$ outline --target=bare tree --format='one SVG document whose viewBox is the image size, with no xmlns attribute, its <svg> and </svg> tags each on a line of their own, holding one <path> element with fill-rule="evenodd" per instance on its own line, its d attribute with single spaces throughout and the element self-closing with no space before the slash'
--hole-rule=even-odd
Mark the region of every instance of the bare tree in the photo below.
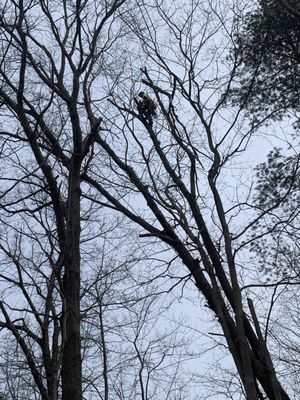
<svg viewBox="0 0 300 400">
<path fill-rule="evenodd" d="M 266 395 L 271 399 L 289 399 L 288 394 L 279 382 L 252 301 L 245 298 L 242 289 L 244 271 L 239 259 L 240 251 L 245 248 L 243 238 L 251 226 L 257 222 L 261 215 L 242 225 L 235 222 L 247 207 L 247 193 L 230 193 L 224 180 L 227 168 L 233 165 L 238 156 L 247 146 L 252 136 L 263 120 L 243 124 L 243 104 L 237 109 L 228 109 L 228 97 L 239 63 L 238 55 L 229 61 L 222 57 L 222 45 L 219 32 L 225 32 L 228 40 L 227 46 L 232 45 L 233 32 L 226 21 L 231 18 L 224 11 L 210 4 L 206 7 L 193 2 L 178 10 L 170 4 L 156 4 L 156 13 L 150 17 L 148 6 L 141 5 L 139 16 L 125 17 L 126 22 L 136 34 L 149 58 L 147 68 L 142 69 L 144 86 L 151 92 L 159 107 L 158 121 L 153 125 L 135 110 L 129 90 L 128 104 L 124 104 L 124 94 L 120 100 L 117 90 L 110 101 L 124 119 L 123 126 L 112 121 L 110 132 L 101 131 L 95 140 L 110 158 L 109 181 L 105 182 L 108 171 L 93 166 L 89 172 L 82 174 L 82 179 L 94 188 L 99 197 L 107 199 L 107 206 L 117 210 L 139 225 L 141 238 L 156 238 L 174 251 L 193 278 L 196 286 L 206 299 L 208 306 L 217 317 L 244 387 L 246 399 L 262 398 Z M 165 28 L 169 34 L 168 40 L 162 39 Z M 141 205 L 142 211 L 137 207 L 133 208 L 133 203 Z M 229 202 L 228 197 L 233 195 L 235 200 Z"/>
</svg>

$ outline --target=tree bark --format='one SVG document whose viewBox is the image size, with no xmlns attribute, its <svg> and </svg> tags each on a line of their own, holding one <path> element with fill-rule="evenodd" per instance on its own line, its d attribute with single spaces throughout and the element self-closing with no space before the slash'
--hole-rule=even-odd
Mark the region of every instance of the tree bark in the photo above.
<svg viewBox="0 0 300 400">
<path fill-rule="evenodd" d="M 74 154 L 70 171 L 69 180 L 68 212 L 67 221 L 67 232 L 66 245 L 64 259 L 64 267 L 63 286 L 62 290 L 64 303 L 62 320 L 63 342 L 62 369 L 62 400 L 82 400 L 82 377 L 81 354 L 80 319 L 80 216 L 80 159 Z"/>
</svg>

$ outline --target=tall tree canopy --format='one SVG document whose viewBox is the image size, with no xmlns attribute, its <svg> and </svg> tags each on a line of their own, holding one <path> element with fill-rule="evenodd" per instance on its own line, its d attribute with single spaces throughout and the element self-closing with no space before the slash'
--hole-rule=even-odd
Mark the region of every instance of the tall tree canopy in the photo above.
<svg viewBox="0 0 300 400">
<path fill-rule="evenodd" d="M 300 108 L 299 100 L 300 74 L 300 8 L 298 0 L 259 0 L 257 4 L 251 5 L 252 10 L 245 15 L 235 35 L 236 45 L 234 53 L 238 55 L 241 65 L 239 76 L 240 87 L 234 91 L 237 100 L 245 103 L 253 118 L 259 113 L 266 115 L 272 113 L 274 118 L 282 118 L 287 110 L 298 112 Z"/>
</svg>

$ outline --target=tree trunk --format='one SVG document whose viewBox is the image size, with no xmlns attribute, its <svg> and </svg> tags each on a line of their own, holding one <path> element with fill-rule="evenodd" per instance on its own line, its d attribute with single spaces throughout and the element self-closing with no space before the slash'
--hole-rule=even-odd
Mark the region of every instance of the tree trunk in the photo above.
<svg viewBox="0 0 300 400">
<path fill-rule="evenodd" d="M 62 370 L 62 400 L 82 400 L 82 377 L 81 354 L 80 319 L 80 192 L 80 160 L 74 156 L 69 178 L 68 214 L 67 219 L 67 236 L 66 241 L 63 284 L 63 298 L 64 302 L 62 323 L 63 341 Z"/>
</svg>

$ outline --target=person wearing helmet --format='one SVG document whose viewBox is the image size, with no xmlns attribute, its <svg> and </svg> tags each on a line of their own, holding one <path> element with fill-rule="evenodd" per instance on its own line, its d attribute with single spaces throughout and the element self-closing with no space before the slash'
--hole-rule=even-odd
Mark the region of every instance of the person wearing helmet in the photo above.
<svg viewBox="0 0 300 400">
<path fill-rule="evenodd" d="M 138 95 L 141 99 L 141 100 L 138 99 L 136 100 L 139 113 L 144 120 L 151 126 L 153 125 L 153 120 L 156 116 L 156 105 L 149 94 L 145 92 L 141 91 Z"/>
</svg>

